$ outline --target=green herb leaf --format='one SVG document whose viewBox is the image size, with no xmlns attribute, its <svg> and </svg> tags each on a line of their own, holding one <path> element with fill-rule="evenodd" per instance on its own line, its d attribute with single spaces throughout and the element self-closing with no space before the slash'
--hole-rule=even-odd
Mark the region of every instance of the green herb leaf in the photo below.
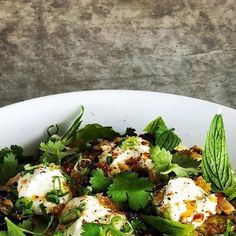
<svg viewBox="0 0 236 236">
<path fill-rule="evenodd" d="M 144 131 L 148 133 L 155 134 L 156 132 L 160 127 L 168 129 L 167 128 L 167 127 L 163 119 L 161 118 L 163 117 L 158 116 L 160 117 L 158 117 L 147 125 L 144 129 Z"/>
<path fill-rule="evenodd" d="M 78 130 L 82 122 L 82 120 L 81 119 L 84 113 L 84 108 L 85 107 L 81 106 L 81 111 L 78 117 L 74 122 L 72 125 L 68 130 L 63 136 L 61 139 L 62 143 L 64 143 L 66 145 L 70 143 L 71 143 L 71 142 L 76 136 Z"/>
<path fill-rule="evenodd" d="M 174 129 L 168 129 L 168 128 L 163 119 L 160 116 L 158 117 L 147 125 L 144 129 L 144 131 L 153 134 L 155 134 L 156 140 L 155 144 L 161 147 L 159 148 L 164 148 L 171 151 L 172 150 L 177 146 L 178 146 L 181 141 L 181 139 L 174 133 Z"/>
<path fill-rule="evenodd" d="M 193 167 L 186 168 L 182 167 L 177 164 L 171 164 L 170 168 L 168 170 L 161 172 L 161 174 L 166 175 L 171 173 L 174 172 L 177 177 L 188 177 L 194 175 L 198 175 L 198 174 L 200 171 L 200 169 L 196 168 L 191 168 Z"/>
<path fill-rule="evenodd" d="M 98 168 L 92 172 L 92 176 L 89 181 L 92 187 L 95 192 L 101 192 L 107 190 L 108 186 L 111 184 L 112 180 L 105 176 L 103 170 Z"/>
<path fill-rule="evenodd" d="M 235 229 L 235 225 L 232 221 L 228 220 L 227 219 L 227 224 L 226 231 L 222 234 L 217 234 L 217 236 L 236 236 Z"/>
<path fill-rule="evenodd" d="M 172 220 L 165 219 L 159 216 L 151 216 L 141 215 L 141 217 L 145 222 L 145 223 L 149 225 L 159 232 L 170 236 L 190 236 L 194 235 L 194 229 L 193 225 L 189 224 L 183 224 L 179 222 L 175 221 L 170 221 Z"/>
<path fill-rule="evenodd" d="M 113 184 L 111 184 L 108 191 L 108 195 L 112 198 L 113 201 L 119 203 L 128 201 L 128 203 L 129 207 L 135 210 L 138 210 L 147 206 L 150 196 L 150 190 L 151 192 L 154 185 L 146 178 L 139 178 L 137 174 L 135 173 L 128 172 L 124 172 L 117 175 L 113 178 Z"/>
<path fill-rule="evenodd" d="M 46 143 L 41 143 L 40 145 L 40 149 L 42 152 L 42 154 L 40 158 L 40 161 L 43 162 L 51 163 L 60 164 L 62 159 L 67 156 L 74 154 L 75 153 L 71 151 L 67 149 L 66 149 L 65 145 L 59 140 L 54 142 L 50 140 Z"/>
<path fill-rule="evenodd" d="M 170 168 L 172 159 L 172 156 L 170 152 L 165 150 L 164 148 L 162 149 L 161 150 L 159 146 L 153 146 L 155 147 L 151 147 L 150 154 L 151 152 L 151 158 L 155 166 L 157 172 L 160 173 L 160 172 L 168 170 Z"/>
<path fill-rule="evenodd" d="M 155 166 L 157 173 L 163 175 L 167 175 L 173 172 L 177 177 L 188 177 L 192 175 L 198 175 L 198 174 L 201 170 L 197 167 L 199 166 L 195 167 L 196 163 L 191 161 L 190 159 L 188 164 L 187 158 L 185 159 L 177 159 L 177 156 L 173 161 L 173 158 L 170 152 L 165 150 L 163 147 L 161 150 L 159 146 L 153 146 L 150 151 L 151 155 L 151 158 Z M 179 166 L 182 164 L 184 166 Z M 184 167 L 186 166 L 191 166 L 189 167 Z M 174 161 L 176 162 L 178 163 L 174 163 Z"/>
<path fill-rule="evenodd" d="M 227 189 L 231 188 L 235 184 L 235 180 L 232 168 L 231 167 L 229 155 L 227 150 L 225 132 L 223 121 L 223 118 L 221 114 L 216 114 L 213 119 L 210 127 L 208 131 L 207 136 L 205 143 L 205 147 L 203 153 L 202 165 L 203 175 L 206 180 L 210 183 L 213 191 L 218 192 L 223 192 L 228 193 Z"/>
<path fill-rule="evenodd" d="M 0 180 L 0 184 L 5 184 L 10 178 L 15 176 L 19 171 L 18 166 L 18 161 L 13 153 L 8 153 L 4 156 L 3 161 L 0 165 L 0 176 L 1 176 Z"/>
<path fill-rule="evenodd" d="M 97 236 L 102 235 L 100 234 L 101 230 L 101 229 L 99 225 L 94 223 L 85 223 L 87 224 L 83 224 L 82 229 L 82 236 Z"/>
<path fill-rule="evenodd" d="M 178 164 L 180 166 L 186 168 L 196 168 L 200 166 L 201 163 L 202 162 L 194 159 L 190 156 L 183 152 L 184 153 L 178 152 L 174 154 L 172 159 L 172 163 Z"/>
<path fill-rule="evenodd" d="M 162 127 L 160 127 L 156 132 L 156 145 L 159 145 L 161 149 L 162 148 L 165 148 L 167 150 L 172 150 L 177 146 L 180 144 L 181 140 L 174 132 L 174 129 L 170 129 Z"/>
<path fill-rule="evenodd" d="M 112 127 L 107 126 L 103 126 L 99 124 L 89 124 L 79 130 L 76 135 L 76 140 L 79 141 L 80 141 L 80 149 L 85 149 L 88 145 L 89 144 L 97 140 L 98 139 L 106 139 L 111 140 L 120 135 L 118 133 L 112 129 Z"/>
</svg>

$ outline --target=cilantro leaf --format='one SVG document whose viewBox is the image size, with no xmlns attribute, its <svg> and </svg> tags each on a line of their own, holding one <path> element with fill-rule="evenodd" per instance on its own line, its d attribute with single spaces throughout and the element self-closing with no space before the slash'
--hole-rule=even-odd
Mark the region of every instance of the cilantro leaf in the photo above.
<svg viewBox="0 0 236 236">
<path fill-rule="evenodd" d="M 3 163 L 0 164 L 0 176 L 1 176 L 0 180 L 0 184 L 4 184 L 12 177 L 13 177 L 19 172 L 18 167 L 18 161 L 13 153 L 7 153 L 5 157 L 3 159 Z"/>
<path fill-rule="evenodd" d="M 203 153 L 202 164 L 203 175 L 206 180 L 210 183 L 213 191 L 216 192 L 223 192 L 228 195 L 228 189 L 232 188 L 235 184 L 235 178 L 231 167 L 229 155 L 227 148 L 226 142 L 225 131 L 223 122 L 223 118 L 221 114 L 216 114 L 213 119 L 209 128 L 206 139 Z"/>
<path fill-rule="evenodd" d="M 52 163 L 60 164 L 61 160 L 65 157 L 73 154 L 73 152 L 72 152 L 66 148 L 64 144 L 59 140 L 54 142 L 50 140 L 46 143 L 41 143 L 40 145 L 40 149 L 42 152 L 42 154 L 40 158 L 41 162 L 45 162 Z"/>
<path fill-rule="evenodd" d="M 25 236 L 26 234 L 25 235 L 26 230 L 16 225 L 7 218 L 5 218 L 6 224 L 7 222 L 7 226 L 8 232 L 7 230 L 7 235 L 12 236 Z"/>
<path fill-rule="evenodd" d="M 97 168 L 96 170 L 92 171 L 92 176 L 89 181 L 94 191 L 97 192 L 105 191 L 111 183 L 112 182 L 111 179 L 110 179 L 104 175 L 104 173 L 102 169 Z"/>
<path fill-rule="evenodd" d="M 117 175 L 113 178 L 113 182 L 110 186 L 108 191 L 108 195 L 112 198 L 113 201 L 119 203 L 128 201 L 128 203 L 129 207 L 135 210 L 138 210 L 147 206 L 150 196 L 150 190 L 151 192 L 154 185 L 146 178 L 139 178 L 137 174 L 136 173 L 128 172 L 124 172 Z"/>
<path fill-rule="evenodd" d="M 101 229 L 99 225 L 100 224 L 90 223 L 85 223 L 87 224 L 83 224 L 82 229 L 82 236 L 98 236 L 100 235 Z"/>
<path fill-rule="evenodd" d="M 148 133 L 155 134 L 156 132 L 160 127 L 167 128 L 167 127 L 163 119 L 161 118 L 163 117 L 158 116 L 160 117 L 158 117 L 147 125 L 144 129 L 144 131 Z"/>
<path fill-rule="evenodd" d="M 194 235 L 194 229 L 193 225 L 189 224 L 183 224 L 179 222 L 175 221 L 170 221 L 172 220 L 165 219 L 159 216 L 153 216 L 141 215 L 141 217 L 145 222 L 145 223 L 149 225 L 159 232 L 165 234 L 166 236 L 166 234 L 170 236 L 190 236 Z"/>
<path fill-rule="evenodd" d="M 84 127 L 79 130 L 76 135 L 76 140 L 80 141 L 81 143 L 81 147 L 79 148 L 83 149 L 87 147 L 89 143 L 96 141 L 98 139 L 106 139 L 111 140 L 120 135 L 119 134 L 119 133 L 113 130 L 112 127 L 107 126 L 103 126 L 95 123 L 96 124 L 88 124 Z"/>
<path fill-rule="evenodd" d="M 33 227 L 32 224 L 31 220 L 27 219 L 28 220 L 24 220 L 16 226 L 18 226 L 18 227 L 28 230 L 32 230 Z"/>
</svg>

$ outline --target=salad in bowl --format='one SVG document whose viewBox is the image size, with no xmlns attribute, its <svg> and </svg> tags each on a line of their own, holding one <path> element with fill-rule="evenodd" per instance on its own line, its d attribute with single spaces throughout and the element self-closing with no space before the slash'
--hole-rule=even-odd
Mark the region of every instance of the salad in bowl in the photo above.
<svg viewBox="0 0 236 236">
<path fill-rule="evenodd" d="M 81 106 L 81 113 L 71 126 L 65 133 L 61 133 L 59 125 L 52 125 L 47 130 L 48 138 L 40 143 L 37 156 L 26 156 L 20 146 L 14 145 L 4 148 L 0 152 L 0 236 L 48 235 L 61 236 L 71 236 L 75 235 L 90 236 L 96 235 L 107 236 L 156 235 L 189 236 L 221 235 L 225 236 L 236 235 L 236 200 L 236 178 L 230 163 L 230 159 L 227 149 L 222 113 L 216 114 L 213 118 L 205 139 L 205 144 L 203 148 L 196 145 L 190 148 L 181 143 L 181 139 L 175 131 L 159 116 L 144 127 L 142 134 L 137 134 L 133 127 L 128 127 L 125 133 L 120 134 L 111 127 L 93 123 L 81 127 L 84 108 Z"/>
</svg>

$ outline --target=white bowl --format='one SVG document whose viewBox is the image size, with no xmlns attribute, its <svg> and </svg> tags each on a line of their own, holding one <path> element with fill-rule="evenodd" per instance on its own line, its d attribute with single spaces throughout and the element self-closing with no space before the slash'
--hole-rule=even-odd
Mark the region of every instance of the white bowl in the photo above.
<svg viewBox="0 0 236 236">
<path fill-rule="evenodd" d="M 59 124 L 62 128 L 61 132 L 69 125 L 78 114 L 80 110 L 80 104 L 85 107 L 84 124 L 89 123 L 98 123 L 111 126 L 115 129 L 122 132 L 128 127 L 135 127 L 141 133 L 145 125 L 153 119 L 160 115 L 165 119 L 169 127 L 174 127 L 182 139 L 183 143 L 189 146 L 196 144 L 203 145 L 207 130 L 212 118 L 220 107 L 223 113 L 225 123 L 228 145 L 233 165 L 236 169 L 236 160 L 232 159 L 236 152 L 236 110 L 220 105 L 192 98 L 168 94 L 153 92 L 116 90 L 99 90 L 97 91 L 90 91 L 67 93 L 38 98 L 18 103 L 0 108 L 0 148 L 13 144 L 17 144 L 23 146 L 27 153 L 33 153 L 40 141 L 46 137 L 46 128 L 52 124 Z"/>
</svg>

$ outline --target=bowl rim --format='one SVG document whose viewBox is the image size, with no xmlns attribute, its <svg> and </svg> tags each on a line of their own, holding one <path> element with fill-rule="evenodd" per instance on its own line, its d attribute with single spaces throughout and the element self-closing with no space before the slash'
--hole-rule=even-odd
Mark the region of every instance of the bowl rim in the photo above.
<svg viewBox="0 0 236 236">
<path fill-rule="evenodd" d="M 164 96 L 167 96 L 175 98 L 179 98 L 181 97 L 189 101 L 193 101 L 204 103 L 210 105 L 219 105 L 223 108 L 229 109 L 236 112 L 236 108 L 224 105 L 220 103 L 213 102 L 206 100 L 198 98 L 182 95 L 171 93 L 167 93 L 155 91 L 140 90 L 126 89 L 99 89 L 97 90 L 85 90 L 68 92 L 58 93 L 32 98 L 6 105 L 2 107 L 0 107 L 0 112 L 4 112 L 4 110 L 13 109 L 14 109 L 15 106 L 19 106 L 30 103 L 38 102 L 49 99 L 53 97 L 60 97 L 67 96 L 71 94 L 75 94 L 100 93 L 107 93 L 105 94 L 114 93 L 123 93 L 142 94 L 160 94 Z"/>
</svg>

